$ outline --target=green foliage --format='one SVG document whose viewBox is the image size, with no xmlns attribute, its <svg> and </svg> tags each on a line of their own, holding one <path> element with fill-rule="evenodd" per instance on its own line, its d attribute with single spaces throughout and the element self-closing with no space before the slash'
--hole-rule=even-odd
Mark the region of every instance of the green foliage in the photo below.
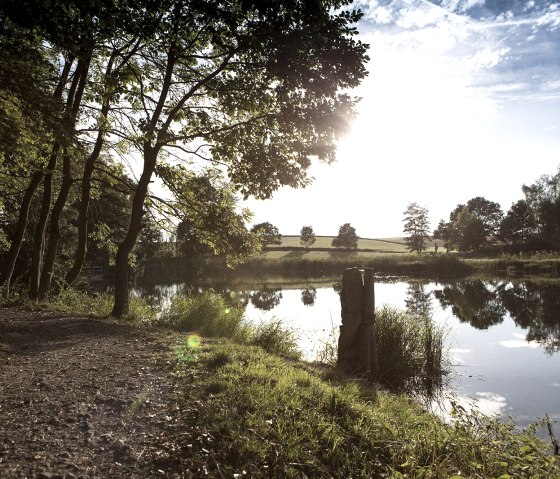
<svg viewBox="0 0 560 479">
<path fill-rule="evenodd" d="M 258 250 L 259 245 L 257 236 L 248 231 L 245 225 L 253 217 L 249 211 L 239 207 L 238 199 L 232 186 L 225 181 L 221 172 L 216 169 L 205 169 L 202 174 L 197 175 L 180 166 L 159 165 L 156 172 L 173 194 L 174 199 L 166 203 L 167 213 L 181 220 L 177 228 L 177 239 L 182 257 L 197 257 L 209 255 L 223 255 L 230 266 L 239 263 L 242 259 Z"/>
<path fill-rule="evenodd" d="M 261 349 L 236 344 L 203 342 L 193 361 L 179 363 L 184 422 L 197 425 L 185 438 L 191 446 L 183 452 L 196 468 L 212 476 L 234 477 L 238 474 L 257 478 L 280 477 L 310 477 L 357 478 L 376 477 L 448 479 L 454 476 L 480 479 L 501 477 L 540 478 L 560 477 L 559 458 L 547 454 L 547 448 L 534 434 L 534 428 L 522 431 L 511 426 L 457 408 L 454 424 L 446 425 L 434 416 L 421 411 L 419 406 L 406 398 L 366 388 L 355 382 L 325 381 L 309 367 L 265 354 Z"/>
<path fill-rule="evenodd" d="M 408 204 L 407 208 L 404 213 L 404 230 L 406 242 L 410 251 L 420 254 L 425 250 L 425 242 L 429 237 L 429 223 L 428 210 L 424 207 L 420 207 L 417 203 L 413 202 Z"/>
<path fill-rule="evenodd" d="M 310 226 L 303 226 L 300 233 L 300 241 L 301 245 L 308 247 L 312 246 L 315 243 L 316 239 L 315 234 L 312 227 Z"/>
<path fill-rule="evenodd" d="M 479 218 L 466 207 L 464 207 L 458 214 L 456 219 L 453 224 L 453 232 L 454 238 L 459 250 L 463 252 L 472 251 L 477 252 L 482 245 L 486 241 L 487 235 L 483 221 Z"/>
<path fill-rule="evenodd" d="M 333 238 L 332 242 L 332 246 L 336 248 L 351 249 L 357 249 L 358 239 L 355 228 L 349 223 L 345 223 L 344 225 L 340 226 L 339 231 L 337 237 Z"/>
<path fill-rule="evenodd" d="M 254 225 L 250 231 L 258 236 L 263 246 L 266 246 L 272 244 L 281 244 L 281 239 L 282 237 L 277 227 L 268 222 L 265 222 Z"/>
<path fill-rule="evenodd" d="M 251 329 L 250 338 L 248 344 L 258 346 L 269 352 L 279 354 L 292 358 L 300 358 L 301 352 L 297 346 L 297 334 L 293 329 L 289 328 L 280 319 L 275 318 L 262 322 Z"/>
</svg>

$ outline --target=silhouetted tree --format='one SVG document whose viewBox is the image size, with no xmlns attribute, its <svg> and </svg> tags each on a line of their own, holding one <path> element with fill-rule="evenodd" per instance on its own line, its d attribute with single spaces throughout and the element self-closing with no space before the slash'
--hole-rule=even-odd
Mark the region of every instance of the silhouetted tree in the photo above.
<svg viewBox="0 0 560 479">
<path fill-rule="evenodd" d="M 312 227 L 310 226 L 303 226 L 300 233 L 300 244 L 305 245 L 303 246 L 309 247 L 315 243 L 316 239 L 315 234 Z"/>
<path fill-rule="evenodd" d="M 409 250 L 421 254 L 425 249 L 425 242 L 429 237 L 429 221 L 427 208 L 421 207 L 416 203 L 412 201 L 404 212 L 404 226 L 403 230 L 405 234 L 405 239 Z"/>
<path fill-rule="evenodd" d="M 526 242 L 534 231 L 535 227 L 534 218 L 526 200 L 520 200 L 513 204 L 501 223 L 498 232 L 498 237 L 506 246 L 512 252 L 518 252 L 524 249 Z"/>
<path fill-rule="evenodd" d="M 442 219 L 439 223 L 436 229 L 433 233 L 433 238 L 438 240 L 442 240 L 447 253 L 453 248 L 453 228 L 452 223 L 446 222 Z"/>
<path fill-rule="evenodd" d="M 469 211 L 468 207 L 464 207 L 458 215 L 457 218 L 453 224 L 453 232 L 458 247 L 460 251 L 478 251 L 480 247 L 484 242 L 486 238 L 486 231 L 483 222 L 477 217 Z"/>
<path fill-rule="evenodd" d="M 339 232 L 337 237 L 333 238 L 332 242 L 332 246 L 337 248 L 346 249 L 357 249 L 358 241 L 358 237 L 355 229 L 350 223 L 346 223 L 339 228 Z"/>
<path fill-rule="evenodd" d="M 313 306 L 316 298 L 317 292 L 316 288 L 312 286 L 308 286 L 307 288 L 302 289 L 301 293 L 301 297 L 302 303 L 306 306 Z"/>
</svg>

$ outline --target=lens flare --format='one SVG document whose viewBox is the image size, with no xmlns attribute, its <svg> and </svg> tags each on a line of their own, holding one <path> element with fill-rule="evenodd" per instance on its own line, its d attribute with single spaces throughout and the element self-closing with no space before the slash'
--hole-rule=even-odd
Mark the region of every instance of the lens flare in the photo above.
<svg viewBox="0 0 560 479">
<path fill-rule="evenodd" d="M 188 348 L 192 349 L 196 349 L 200 348 L 201 340 L 200 336 L 193 334 L 194 335 L 189 335 L 187 338 L 187 344 Z"/>
</svg>

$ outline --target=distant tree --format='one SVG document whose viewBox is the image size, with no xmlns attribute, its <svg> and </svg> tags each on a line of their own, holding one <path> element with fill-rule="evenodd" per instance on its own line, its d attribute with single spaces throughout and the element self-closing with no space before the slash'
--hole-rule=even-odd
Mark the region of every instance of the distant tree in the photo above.
<svg viewBox="0 0 560 479">
<path fill-rule="evenodd" d="M 309 247 L 315 243 L 316 239 L 315 234 L 312 227 L 310 226 L 303 226 L 300 233 L 300 241 L 301 245 L 303 245 L 307 247 Z"/>
<path fill-rule="evenodd" d="M 404 229 L 405 237 L 408 248 L 411 251 L 420 254 L 425 250 L 425 240 L 429 238 L 429 221 L 427 208 L 419 206 L 416 202 L 410 203 L 404 213 Z"/>
<path fill-rule="evenodd" d="M 352 249 L 357 249 L 358 239 L 355 228 L 353 228 L 350 223 L 346 223 L 340 227 L 339 230 L 338 236 L 332 240 L 332 246 L 337 248 Z"/>
<path fill-rule="evenodd" d="M 535 226 L 534 218 L 528 204 L 525 200 L 520 200 L 513 204 L 502 221 L 498 231 L 498 237 L 511 252 L 518 252 L 524 249 L 524 246 L 534 230 Z"/>
<path fill-rule="evenodd" d="M 469 200 L 466 205 L 460 204 L 450 213 L 450 221 L 454 223 L 461 212 L 465 208 L 483 223 L 486 235 L 486 237 L 492 236 L 496 234 L 503 217 L 503 212 L 499 204 L 488 200 L 483 197 L 476 197 Z"/>
<path fill-rule="evenodd" d="M 458 215 L 456 220 L 453 224 L 454 233 L 456 236 L 457 245 L 460 251 L 473 251 L 477 252 L 486 239 L 486 230 L 483 221 L 473 213 L 469 211 L 468 207 L 464 207 Z"/>
<path fill-rule="evenodd" d="M 281 244 L 281 235 L 277 227 L 268 222 L 264 222 L 255 225 L 251 228 L 251 232 L 258 234 L 261 238 L 263 246 L 271 244 Z"/>
<path fill-rule="evenodd" d="M 446 222 L 442 219 L 439 223 L 436 229 L 433 233 L 433 237 L 435 240 L 439 240 L 443 241 L 443 245 L 446 249 L 447 254 L 453 246 L 453 226 L 451 222 Z"/>
</svg>

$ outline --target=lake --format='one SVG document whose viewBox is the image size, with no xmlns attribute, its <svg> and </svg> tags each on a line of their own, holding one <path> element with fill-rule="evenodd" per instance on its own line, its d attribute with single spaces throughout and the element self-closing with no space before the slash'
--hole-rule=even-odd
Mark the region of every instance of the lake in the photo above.
<svg viewBox="0 0 560 479">
<path fill-rule="evenodd" d="M 451 397 L 465 406 L 474 405 L 485 414 L 497 414 L 503 417 L 512 416 L 518 424 L 524 426 L 547 414 L 554 420 L 560 419 L 560 281 L 468 280 L 441 282 L 378 278 L 375 287 L 376 306 L 388 305 L 418 313 L 426 313 L 448 330 L 447 343 L 453 370 L 445 389 L 442 410 L 446 411 Z M 213 283 L 212 288 L 246 304 L 246 316 L 255 323 L 275 317 L 281 319 L 297 331 L 305 359 L 314 361 L 327 341 L 336 341 L 340 317 L 339 283 L 335 279 L 316 282 L 287 283 L 282 281 L 262 283 L 241 282 Z M 183 284 L 153 286 L 143 292 L 164 302 L 183 290 Z M 209 288 L 207 284 L 198 288 Z"/>
</svg>

